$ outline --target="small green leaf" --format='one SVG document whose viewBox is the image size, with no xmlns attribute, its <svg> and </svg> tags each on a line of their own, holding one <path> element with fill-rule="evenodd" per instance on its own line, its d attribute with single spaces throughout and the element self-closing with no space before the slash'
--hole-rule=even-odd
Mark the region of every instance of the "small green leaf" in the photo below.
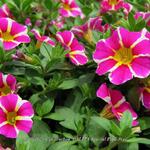
<svg viewBox="0 0 150 150">
<path fill-rule="evenodd" d="M 54 100 L 52 99 L 50 99 L 46 101 L 42 104 L 43 105 L 39 104 L 37 105 L 36 110 L 40 117 L 41 116 L 42 116 L 49 113 L 51 110 L 54 104 Z"/>
<path fill-rule="evenodd" d="M 137 143 L 146 144 L 150 145 L 150 139 L 142 138 L 132 138 L 126 141 L 129 143 Z"/>
<path fill-rule="evenodd" d="M 77 79 L 73 79 L 69 80 L 66 80 L 61 83 L 58 87 L 59 88 L 64 90 L 69 89 L 76 88 L 74 87 L 78 86 L 79 83 Z"/>
<path fill-rule="evenodd" d="M 127 112 L 124 112 L 123 116 L 120 121 L 120 125 L 121 131 L 125 130 L 125 129 L 133 127 L 132 126 L 132 121 L 133 121 L 131 113 L 129 111 L 125 111 Z"/>
<path fill-rule="evenodd" d="M 110 121 L 105 118 L 94 116 L 90 118 L 92 119 L 92 120 L 98 124 L 107 131 L 110 131 L 111 127 L 111 125 Z"/>
<path fill-rule="evenodd" d="M 19 134 L 16 140 L 16 149 L 19 150 L 29 150 L 30 145 L 29 136 L 25 133 L 21 131 L 20 133 L 19 131 Z"/>
</svg>

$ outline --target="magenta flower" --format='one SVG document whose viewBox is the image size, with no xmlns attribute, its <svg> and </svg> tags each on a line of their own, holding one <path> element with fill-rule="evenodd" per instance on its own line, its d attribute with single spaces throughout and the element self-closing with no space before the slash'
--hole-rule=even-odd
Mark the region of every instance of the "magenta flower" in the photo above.
<svg viewBox="0 0 150 150">
<path fill-rule="evenodd" d="M 0 18 L 7 17 L 12 18 L 13 17 L 11 13 L 10 12 L 9 8 L 8 8 L 7 4 L 6 4 L 2 5 L 2 7 L 0 9 Z"/>
<path fill-rule="evenodd" d="M 62 32 L 58 32 L 56 35 L 56 36 L 60 43 L 64 46 L 66 50 L 69 50 L 68 54 L 66 56 L 70 58 L 71 62 L 76 65 L 83 65 L 87 63 L 88 59 L 86 55 L 85 54 L 85 49 L 78 41 L 74 36 L 74 34 L 70 31 L 64 31 Z"/>
<path fill-rule="evenodd" d="M 0 134 L 1 134 L 9 138 L 16 138 L 20 130 L 25 132 L 27 133 L 31 130 L 32 126 L 32 122 L 33 123 L 31 119 L 33 117 L 34 113 L 34 111 L 32 107 L 31 103 L 25 100 L 22 100 L 18 95 L 14 94 L 8 94 L 10 95 L 0 97 Z"/>
<path fill-rule="evenodd" d="M 31 19 L 30 18 L 26 18 L 25 23 L 25 25 L 30 26 L 32 26 Z"/>
<path fill-rule="evenodd" d="M 98 66 L 96 72 L 99 75 L 103 75 L 108 72 L 110 72 L 109 74 L 109 78 L 111 82 L 117 85 L 124 83 L 129 80 L 130 80 L 134 77 L 143 78 L 147 77 L 150 73 L 150 41 L 145 35 L 145 31 L 137 32 L 131 32 L 123 28 L 118 28 L 113 32 L 112 36 L 107 39 L 99 41 L 96 46 L 96 50 L 93 55 L 93 58 L 95 62 L 97 62 Z"/>
<path fill-rule="evenodd" d="M 132 9 L 132 5 L 128 3 L 124 2 L 124 0 L 103 0 L 101 3 L 101 13 L 105 13 L 109 11 L 117 11 L 122 8 L 123 8 L 125 14 L 128 15 L 128 14 Z"/>
<path fill-rule="evenodd" d="M 136 12 L 135 17 L 135 19 L 139 19 L 137 18 L 142 17 L 145 21 L 147 24 L 147 26 L 150 26 L 150 12 Z"/>
<path fill-rule="evenodd" d="M 49 24 L 50 26 L 53 25 L 57 27 L 58 29 L 62 29 L 64 27 L 65 19 L 61 16 L 59 16 L 56 20 L 52 20 Z"/>
<path fill-rule="evenodd" d="M 3 96 L 8 94 L 9 93 L 14 93 L 16 89 L 16 78 L 12 75 L 11 74 L 5 75 L 4 74 L 0 72 L 0 96 Z"/>
<path fill-rule="evenodd" d="M 14 48 L 20 44 L 21 43 L 28 43 L 30 42 L 30 38 L 27 34 L 27 27 L 20 24 L 9 18 L 0 18 L 0 40 L 3 44 L 4 50 L 10 50 Z"/>
<path fill-rule="evenodd" d="M 110 118 L 109 117 L 114 115 L 119 121 L 120 120 L 124 112 L 128 111 L 132 114 L 133 120 L 132 125 L 135 126 L 139 123 L 136 121 L 137 117 L 137 115 L 131 106 L 128 102 L 126 102 L 125 98 L 120 91 L 116 90 L 113 90 L 107 87 L 106 83 L 103 83 L 99 88 L 97 91 L 97 97 L 101 98 L 102 99 L 106 102 L 108 103 L 102 112 L 101 116 Z M 113 115 L 111 115 L 112 113 Z"/>
<path fill-rule="evenodd" d="M 52 40 L 47 36 L 41 36 L 38 30 L 34 29 L 31 30 L 31 31 L 34 35 L 35 37 L 38 41 L 37 45 L 36 45 L 39 49 L 41 45 L 43 42 L 44 42 L 52 46 L 53 48 L 55 46 L 55 42 Z"/>
<path fill-rule="evenodd" d="M 75 0 L 61 0 L 61 8 L 59 10 L 60 15 L 64 17 L 74 17 L 81 16 L 79 17 L 84 18 L 84 16 L 81 9 L 80 8 L 76 3 Z"/>
<path fill-rule="evenodd" d="M 143 84 L 143 86 L 140 86 L 138 90 L 139 90 L 139 92 L 140 98 L 139 98 L 143 105 L 146 109 L 150 109 L 150 78 L 149 77 L 141 81 L 141 84 Z"/>
<path fill-rule="evenodd" d="M 81 38 L 83 37 L 85 39 L 90 43 L 93 41 L 92 31 L 95 30 L 101 32 L 106 32 L 108 30 L 109 26 L 108 24 L 102 25 L 102 19 L 100 17 L 96 17 L 94 18 L 90 18 L 89 21 L 84 24 L 80 26 L 74 26 L 71 30 L 73 33 Z"/>
<path fill-rule="evenodd" d="M 141 100 L 144 107 L 148 109 L 150 109 L 150 87 L 144 87 L 140 88 L 140 100 Z"/>
</svg>

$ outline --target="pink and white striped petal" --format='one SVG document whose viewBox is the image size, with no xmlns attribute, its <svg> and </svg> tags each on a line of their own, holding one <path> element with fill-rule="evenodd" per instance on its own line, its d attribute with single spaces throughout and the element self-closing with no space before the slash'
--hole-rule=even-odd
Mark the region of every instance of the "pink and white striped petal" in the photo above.
<svg viewBox="0 0 150 150">
<path fill-rule="evenodd" d="M 111 98 L 110 91 L 106 84 L 107 83 L 103 83 L 98 89 L 96 93 L 97 97 L 101 98 L 102 99 L 106 102 L 110 104 L 111 104 Z"/>
<path fill-rule="evenodd" d="M 131 70 L 135 77 L 143 78 L 147 77 L 150 73 L 150 57 L 139 57 L 135 58 L 132 62 L 131 67 L 130 71 Z"/>
<path fill-rule="evenodd" d="M 130 81 L 133 77 L 132 73 L 129 68 L 129 67 L 125 65 L 122 65 L 118 67 L 109 74 L 109 79 L 113 84 L 117 85 L 122 84 L 128 81 L 129 79 Z"/>
<path fill-rule="evenodd" d="M 57 32 L 56 36 L 59 41 L 65 46 L 69 46 L 68 47 L 72 44 L 74 38 L 75 38 L 73 33 L 70 31 L 65 31 L 61 32 Z"/>
</svg>

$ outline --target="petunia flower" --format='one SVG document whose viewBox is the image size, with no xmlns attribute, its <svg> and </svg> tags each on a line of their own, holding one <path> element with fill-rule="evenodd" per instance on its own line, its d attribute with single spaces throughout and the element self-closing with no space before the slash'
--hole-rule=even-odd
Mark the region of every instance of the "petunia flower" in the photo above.
<svg viewBox="0 0 150 150">
<path fill-rule="evenodd" d="M 137 18 L 142 17 L 145 21 L 147 24 L 147 26 L 150 26 L 150 12 L 136 12 L 135 17 L 134 15 L 135 19 L 139 19 Z"/>
<path fill-rule="evenodd" d="M 30 102 L 25 100 L 22 100 L 18 95 L 14 94 L 8 94 L 10 95 L 0 97 L 0 134 L 1 134 L 9 138 L 17 138 L 19 131 L 23 131 L 27 133 L 31 130 L 32 126 L 33 123 L 31 118 L 33 117 L 34 113 L 34 111 Z"/>
<path fill-rule="evenodd" d="M 101 13 L 105 13 L 109 11 L 117 11 L 122 8 L 123 8 L 125 14 L 128 15 L 128 14 L 132 9 L 132 5 L 128 3 L 124 2 L 124 0 L 103 0 L 100 5 L 101 5 Z"/>
<path fill-rule="evenodd" d="M 3 4 L 1 8 L 0 6 L 0 18 L 7 17 L 12 18 L 13 17 L 7 5 L 8 4 L 4 4 L 4 6 Z"/>
<path fill-rule="evenodd" d="M 74 17 L 81 16 L 79 17 L 84 18 L 84 16 L 81 9 L 80 8 L 75 1 L 76 0 L 61 0 L 61 6 L 59 10 L 60 15 L 64 17 Z"/>
<path fill-rule="evenodd" d="M 74 26 L 71 30 L 73 33 L 81 38 L 84 37 L 82 38 L 86 39 L 90 44 L 93 40 L 92 32 L 93 30 L 101 32 L 106 32 L 109 27 L 109 26 L 108 24 L 102 25 L 102 19 L 99 17 L 94 17 L 96 18 L 91 18 L 84 24 L 80 26 Z"/>
<path fill-rule="evenodd" d="M 139 99 L 142 103 L 142 104 L 146 109 L 150 109 L 150 78 L 149 77 L 147 78 L 142 79 L 144 80 L 140 80 L 140 85 L 138 89 L 139 95 Z"/>
<path fill-rule="evenodd" d="M 55 42 L 52 40 L 47 36 L 41 36 L 38 30 L 34 29 L 31 30 L 31 31 L 34 35 L 37 40 L 38 41 L 36 46 L 38 47 L 36 48 L 40 48 L 41 44 L 44 42 L 52 46 L 53 48 L 55 46 Z"/>
<path fill-rule="evenodd" d="M 19 44 L 24 43 L 28 43 L 30 42 L 30 38 L 27 34 L 27 27 L 20 24 L 9 18 L 0 18 L 0 40 L 3 44 L 4 50 L 10 50 L 18 46 Z"/>
<path fill-rule="evenodd" d="M 61 32 L 57 32 L 56 36 L 59 41 L 64 47 L 67 50 L 69 50 L 68 54 L 65 55 L 70 58 L 71 62 L 76 65 L 83 65 L 87 63 L 88 59 L 86 55 L 85 54 L 85 49 L 78 41 L 74 36 L 74 34 L 70 31 L 65 31 Z"/>
<path fill-rule="evenodd" d="M 137 122 L 136 118 L 137 120 L 137 115 L 136 113 L 131 106 L 130 103 L 128 103 L 125 99 L 125 98 L 120 91 L 111 89 L 107 87 L 106 83 L 104 83 L 98 88 L 97 93 L 97 97 L 101 98 L 102 99 L 106 102 L 108 103 L 104 108 L 101 113 L 101 116 L 108 118 L 113 118 L 114 115 L 119 121 L 122 117 L 124 112 L 128 111 L 132 114 L 133 120 L 132 125 L 135 126 L 139 123 Z"/>
<path fill-rule="evenodd" d="M 96 72 L 99 75 L 103 75 L 109 72 L 109 80 L 113 83 L 117 85 L 122 84 L 130 80 L 134 77 L 143 78 L 147 77 L 150 73 L 150 41 L 146 36 L 146 31 L 136 32 L 131 32 L 123 28 L 119 27 L 113 33 L 109 38 L 101 40 L 97 43 L 95 53 L 94 51 L 93 58 L 95 62 L 97 62 L 98 66 Z"/>
<path fill-rule="evenodd" d="M 42 23 L 42 20 L 36 20 L 35 25 L 36 27 L 40 27 Z"/>
<path fill-rule="evenodd" d="M 2 96 L 6 95 L 10 93 L 14 93 L 16 89 L 16 78 L 12 75 L 11 74 L 5 75 L 4 74 L 0 72 L 0 96 Z"/>
<path fill-rule="evenodd" d="M 143 105 L 146 109 L 150 109 L 150 87 L 148 86 L 143 87 L 139 88 L 140 94 L 140 99 Z"/>
<path fill-rule="evenodd" d="M 32 26 L 31 19 L 30 18 L 26 18 L 25 23 L 25 25 L 30 26 Z"/>
<path fill-rule="evenodd" d="M 57 27 L 58 29 L 62 29 L 64 27 L 65 19 L 61 16 L 59 16 L 56 20 L 52 20 L 49 24 L 49 26 L 53 25 Z"/>
</svg>

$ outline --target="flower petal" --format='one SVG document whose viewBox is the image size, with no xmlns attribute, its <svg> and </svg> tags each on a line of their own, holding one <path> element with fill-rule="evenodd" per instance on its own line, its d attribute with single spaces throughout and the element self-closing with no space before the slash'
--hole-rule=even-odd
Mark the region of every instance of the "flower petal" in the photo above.
<svg viewBox="0 0 150 150">
<path fill-rule="evenodd" d="M 19 99 L 18 95 L 14 94 L 8 94 L 8 95 L 0 97 L 0 106 L 4 108 L 5 110 L 9 112 L 13 112 L 15 110 L 16 106 L 17 103 Z"/>
<path fill-rule="evenodd" d="M 33 108 L 30 102 L 26 101 L 27 100 L 24 100 L 20 101 L 20 105 L 19 103 L 20 106 L 17 112 L 17 115 L 20 116 L 33 116 L 34 112 Z"/>
<path fill-rule="evenodd" d="M 140 37 L 141 39 L 141 32 L 133 32 L 129 31 L 124 28 L 120 27 L 119 29 L 118 27 L 118 32 L 119 32 L 124 46 L 127 48 L 129 48 L 132 44 L 133 46 L 133 43 L 139 39 Z"/>
<path fill-rule="evenodd" d="M 137 45 L 132 49 L 133 53 L 133 55 L 142 55 L 140 54 L 145 55 L 146 55 L 146 54 L 150 56 L 150 40 L 145 40 L 147 39 L 140 41 L 142 42 L 137 43 Z"/>
<path fill-rule="evenodd" d="M 109 78 L 112 83 L 117 85 L 122 84 L 129 80 L 133 78 L 133 76 L 130 70 L 129 71 L 129 67 L 125 65 L 122 65 L 120 66 L 113 71 L 109 74 Z"/>
<path fill-rule="evenodd" d="M 0 127 L 0 134 L 1 134 L 9 138 L 16 138 L 17 136 L 17 132 L 14 126 L 9 124 L 5 124 L 7 125 L 2 125 L 4 126 Z"/>
<path fill-rule="evenodd" d="M 110 103 L 111 99 L 110 95 L 110 91 L 106 84 L 107 83 L 103 83 L 98 89 L 96 93 L 97 97 L 98 97 L 104 100 L 108 103 Z"/>
<path fill-rule="evenodd" d="M 112 59 L 109 59 L 105 61 L 98 64 L 98 66 L 96 72 L 98 75 L 102 75 L 108 72 L 116 65 L 116 61 Z"/>
<path fill-rule="evenodd" d="M 148 57 L 137 57 L 139 58 L 135 58 L 132 63 L 131 66 L 131 68 L 135 77 L 143 78 L 147 77 L 150 73 L 150 58 Z"/>
<path fill-rule="evenodd" d="M 16 122 L 16 126 L 18 129 L 27 133 L 29 133 L 32 127 L 33 123 L 33 121 L 31 120 L 17 120 Z"/>
<path fill-rule="evenodd" d="M 6 50 L 10 50 L 14 48 L 20 44 L 20 43 L 13 41 L 4 41 L 3 44 L 4 49 Z"/>
<path fill-rule="evenodd" d="M 96 49 L 93 55 L 93 58 L 95 62 L 99 63 L 103 61 L 103 59 L 105 59 L 109 57 L 114 55 L 114 54 L 113 50 L 108 46 L 110 45 L 106 45 L 108 44 L 103 40 L 101 40 L 97 43 L 96 48 Z"/>
</svg>

